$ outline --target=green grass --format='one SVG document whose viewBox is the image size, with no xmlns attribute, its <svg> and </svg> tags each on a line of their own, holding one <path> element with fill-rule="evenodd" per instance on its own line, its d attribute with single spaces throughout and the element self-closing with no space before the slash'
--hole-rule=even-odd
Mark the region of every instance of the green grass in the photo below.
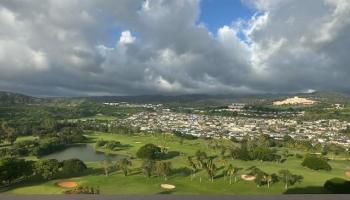
<svg viewBox="0 0 350 200">
<path fill-rule="evenodd" d="M 39 139 L 39 137 L 35 136 L 20 136 L 22 137 L 17 137 L 15 142 L 19 142 L 23 141 L 32 140 Z"/>
<path fill-rule="evenodd" d="M 101 114 L 97 114 L 97 115 L 90 117 L 85 117 L 77 119 L 71 119 L 67 121 L 71 121 L 84 120 L 95 120 L 110 121 L 117 120 L 118 118 L 118 117 L 106 115 Z"/>
<path fill-rule="evenodd" d="M 195 179 L 191 181 L 189 176 L 185 176 L 182 174 L 176 174 L 172 176 L 166 181 L 162 178 L 155 177 L 147 178 L 141 173 L 140 169 L 141 161 L 134 158 L 131 175 L 125 177 L 119 172 L 114 172 L 108 177 L 104 176 L 101 170 L 96 173 L 75 178 L 68 180 L 76 180 L 80 185 L 93 186 L 99 186 L 102 194 L 157 194 L 163 192 L 159 185 L 163 183 L 167 183 L 176 185 L 176 189 L 171 193 L 176 194 L 225 194 L 258 195 L 263 194 L 270 195 L 281 194 L 285 191 L 282 183 L 273 184 L 269 190 L 266 185 L 259 188 L 253 183 L 241 180 L 237 183 L 231 185 L 221 177 L 215 179 L 214 183 L 210 182 L 205 172 L 203 171 L 197 174 Z M 108 152 L 134 156 L 140 146 L 149 143 L 153 143 L 160 146 L 167 147 L 169 151 L 180 151 L 180 155 L 170 160 L 174 169 L 182 168 L 187 166 L 186 156 L 193 155 L 198 149 L 204 150 L 210 155 L 218 155 L 217 151 L 207 149 L 206 141 L 201 139 L 195 140 L 187 140 L 181 145 L 179 139 L 171 135 L 161 136 L 143 135 L 135 136 L 131 136 L 116 134 L 96 133 L 89 136 L 92 142 L 100 139 L 120 141 L 123 144 L 131 145 L 130 147 L 119 151 L 110 151 Z M 252 161 L 229 160 L 235 166 L 245 168 L 252 166 L 256 166 L 268 173 L 276 173 L 282 169 L 287 169 L 296 174 L 304 176 L 303 182 L 290 188 L 294 188 L 315 187 L 312 191 L 320 193 L 324 192 L 322 188 L 325 181 L 334 177 L 340 177 L 345 178 L 344 172 L 350 165 L 350 161 L 330 161 L 333 170 L 329 172 L 323 171 L 315 171 L 304 168 L 300 164 L 302 160 L 291 157 L 284 163 Z M 59 180 L 53 180 L 51 181 L 35 184 L 18 186 L 7 191 L 7 193 L 16 194 L 59 194 L 65 191 L 54 184 Z M 100 169 L 101 165 L 96 162 L 87 163 L 89 168 L 96 169 Z M 217 158 L 216 163 L 220 168 L 221 164 Z M 202 176 L 202 183 L 199 182 L 199 176 Z M 223 140 L 222 143 L 229 144 L 228 141 Z M 222 171 L 218 171 L 219 176 Z"/>
</svg>

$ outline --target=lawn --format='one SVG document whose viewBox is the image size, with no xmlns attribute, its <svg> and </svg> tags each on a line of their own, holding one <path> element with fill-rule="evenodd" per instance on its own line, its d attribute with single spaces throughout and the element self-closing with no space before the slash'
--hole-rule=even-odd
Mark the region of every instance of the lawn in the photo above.
<svg viewBox="0 0 350 200">
<path fill-rule="evenodd" d="M 133 164 L 131 174 L 126 177 L 119 172 L 113 172 L 107 177 L 103 175 L 100 163 L 96 162 L 87 163 L 89 168 L 94 169 L 100 169 L 93 173 L 76 178 L 68 179 L 76 181 L 83 186 L 99 186 L 102 194 L 156 194 L 164 192 L 160 187 L 160 184 L 165 183 L 174 184 L 177 188 L 171 193 L 176 194 L 248 194 L 252 195 L 265 194 L 281 194 L 286 192 L 282 183 L 275 183 L 269 189 L 267 186 L 257 187 L 254 183 L 241 180 L 231 185 L 229 184 L 228 180 L 224 180 L 221 169 L 218 171 L 217 176 L 213 183 L 208 180 L 208 177 L 204 170 L 196 175 L 196 177 L 191 181 L 190 176 L 183 173 L 181 169 L 188 166 L 186 157 L 192 155 L 198 150 L 204 150 L 210 155 L 216 155 L 219 153 L 214 150 L 208 149 L 206 141 L 202 139 L 194 140 L 186 140 L 181 144 L 180 139 L 170 135 L 158 136 L 146 135 L 132 136 L 116 134 L 99 133 L 95 133 L 89 136 L 92 142 L 102 139 L 119 141 L 123 144 L 127 144 L 131 146 L 116 152 L 106 151 L 108 152 L 134 156 L 138 149 L 144 144 L 151 143 L 168 148 L 168 151 L 178 151 L 180 155 L 170 159 L 172 166 L 178 173 L 173 174 L 166 182 L 163 178 L 154 177 L 146 178 L 142 173 L 140 167 L 141 161 L 137 159 L 132 160 Z M 350 167 L 350 161 L 329 161 L 334 170 L 329 172 L 323 171 L 315 171 L 304 168 L 300 164 L 303 160 L 292 157 L 283 163 L 252 161 L 228 160 L 235 166 L 245 168 L 252 166 L 256 166 L 268 173 L 276 173 L 282 169 L 287 169 L 296 174 L 302 175 L 305 179 L 300 183 L 290 188 L 308 188 L 308 191 L 322 193 L 323 191 L 322 186 L 326 180 L 335 177 L 340 177 L 345 178 L 344 171 Z M 59 194 L 65 191 L 54 184 L 59 180 L 53 180 L 36 184 L 17 186 L 5 192 L 15 194 Z M 216 159 L 216 166 L 221 167 L 220 158 Z M 200 176 L 203 178 L 202 184 L 198 181 Z M 223 140 L 222 143 L 229 144 L 228 141 Z M 243 169 L 242 173 L 246 172 Z"/>
</svg>

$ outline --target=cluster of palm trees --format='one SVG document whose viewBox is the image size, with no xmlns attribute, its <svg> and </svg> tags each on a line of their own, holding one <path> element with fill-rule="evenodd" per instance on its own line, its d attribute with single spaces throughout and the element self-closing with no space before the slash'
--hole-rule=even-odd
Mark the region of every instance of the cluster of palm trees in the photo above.
<svg viewBox="0 0 350 200">
<path fill-rule="evenodd" d="M 267 173 L 263 171 L 255 166 L 254 166 L 247 168 L 248 174 L 249 175 L 254 176 L 255 178 L 254 180 L 257 186 L 257 187 L 261 187 L 263 185 L 267 185 L 269 189 L 270 187 L 270 185 L 278 181 L 279 180 L 278 175 L 274 173 L 270 174 Z"/>
<path fill-rule="evenodd" d="M 234 183 L 236 183 L 238 179 L 240 171 L 244 168 L 235 167 L 231 164 L 228 164 L 225 170 L 225 180 L 227 176 L 228 178 L 229 176 L 229 183 L 232 184 L 232 178 L 234 178 Z"/>
<path fill-rule="evenodd" d="M 191 177 L 191 181 L 195 177 L 197 173 L 201 171 L 203 169 L 205 169 L 208 175 L 210 181 L 213 182 L 215 177 L 218 170 L 218 168 L 214 162 L 214 158 L 212 157 L 208 157 L 206 153 L 202 151 L 197 151 L 195 155 L 193 156 L 189 156 L 187 159 L 192 172 Z M 201 183 L 202 181 L 202 177 L 200 175 L 199 179 Z"/>
<path fill-rule="evenodd" d="M 274 183 L 279 181 L 283 183 L 285 189 L 294 184 L 302 181 L 303 177 L 299 175 L 293 174 L 288 170 L 281 170 L 277 173 L 273 173 L 271 174 L 267 173 L 255 166 L 250 167 L 244 170 L 243 168 L 235 166 L 233 164 L 226 160 L 224 155 L 221 155 L 221 165 L 215 162 L 217 157 L 213 156 L 208 156 L 206 152 L 198 150 L 193 156 L 187 156 L 188 165 L 191 170 L 191 182 L 198 174 L 200 184 L 202 181 L 202 175 L 201 171 L 203 170 L 207 173 L 209 181 L 212 183 L 220 170 L 224 177 L 224 181 L 228 180 L 229 184 L 237 183 L 244 171 L 244 175 L 251 176 L 258 188 L 266 184 L 268 188 Z M 172 166 L 171 162 L 152 159 L 145 159 L 141 167 L 144 173 L 148 177 L 153 177 L 151 176 L 161 177 L 167 180 L 172 171 Z M 105 160 L 101 162 L 106 176 L 108 176 L 110 170 L 115 169 L 122 172 L 125 176 L 129 175 L 132 162 L 128 158 L 124 158 L 117 161 L 113 164 L 111 161 Z"/>
<path fill-rule="evenodd" d="M 159 161 L 155 163 L 154 170 L 154 174 L 159 177 L 163 177 L 165 181 L 168 177 L 171 173 L 171 162 L 161 161 Z"/>
<path fill-rule="evenodd" d="M 126 158 L 121 158 L 123 159 L 118 160 L 114 163 L 113 163 L 109 160 L 108 159 L 101 161 L 101 165 L 104 171 L 105 176 L 109 176 L 109 174 L 112 169 L 116 169 L 117 171 L 121 170 L 126 177 L 128 175 L 130 171 L 130 167 L 132 166 L 132 162 L 130 159 Z"/>
<path fill-rule="evenodd" d="M 257 167 L 253 166 L 245 169 L 247 175 L 254 177 L 254 181 L 258 188 L 266 184 L 269 189 L 272 184 L 281 181 L 284 185 L 287 190 L 289 186 L 302 181 L 303 177 L 299 175 L 293 174 L 288 170 L 280 170 L 277 174 L 275 173 L 270 174 L 265 172 Z M 214 157 L 209 157 L 206 153 L 201 151 L 197 151 L 195 155 L 187 157 L 188 164 L 191 170 L 191 182 L 195 178 L 198 173 L 199 177 L 200 182 L 202 182 L 201 173 L 199 173 L 204 168 L 208 175 L 210 181 L 213 182 L 219 169 L 214 161 Z M 221 161 L 223 170 L 224 179 L 225 181 L 228 179 L 229 184 L 236 183 L 239 179 L 243 168 L 239 167 L 233 165 L 223 158 Z"/>
<path fill-rule="evenodd" d="M 123 172 L 124 176 L 127 176 L 128 175 L 130 170 L 129 169 L 130 166 L 132 166 L 132 164 L 131 160 L 127 159 L 128 158 L 123 158 L 123 159 L 116 161 L 116 168 L 117 170 L 121 170 Z"/>
<path fill-rule="evenodd" d="M 163 177 L 166 181 L 172 170 L 171 165 L 172 167 L 171 162 L 163 161 L 147 160 L 146 159 L 142 165 L 142 168 L 144 173 L 147 177 L 151 177 L 153 175 L 160 177 Z M 110 160 L 102 160 L 101 164 L 104 170 L 105 176 L 109 175 L 110 170 L 114 169 L 117 171 L 122 171 L 125 177 L 126 176 L 130 174 L 130 167 L 132 166 L 132 162 L 129 158 L 124 158 L 117 161 L 113 164 Z"/>
<path fill-rule="evenodd" d="M 167 180 L 172 171 L 172 166 L 171 162 L 165 161 L 146 160 L 145 160 L 142 165 L 142 169 L 146 177 L 150 177 L 153 175 L 164 178 L 164 180 Z"/>
</svg>

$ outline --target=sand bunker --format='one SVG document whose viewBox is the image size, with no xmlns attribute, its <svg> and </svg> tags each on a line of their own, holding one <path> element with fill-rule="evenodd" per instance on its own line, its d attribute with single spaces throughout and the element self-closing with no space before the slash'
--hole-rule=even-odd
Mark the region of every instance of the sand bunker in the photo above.
<svg viewBox="0 0 350 200">
<path fill-rule="evenodd" d="M 243 180 L 250 181 L 254 181 L 256 177 L 251 175 L 241 175 L 241 177 Z"/>
<path fill-rule="evenodd" d="M 61 181 L 56 183 L 57 185 L 58 186 L 64 188 L 73 188 L 77 186 L 78 186 L 77 182 L 71 181 Z"/>
<path fill-rule="evenodd" d="M 169 190 L 171 190 L 176 188 L 175 185 L 165 184 L 161 184 L 161 188 Z"/>
<path fill-rule="evenodd" d="M 142 142 L 135 142 L 136 144 L 140 144 Z"/>
<path fill-rule="evenodd" d="M 346 176 L 350 178 L 350 170 L 347 170 L 345 173 Z"/>
</svg>

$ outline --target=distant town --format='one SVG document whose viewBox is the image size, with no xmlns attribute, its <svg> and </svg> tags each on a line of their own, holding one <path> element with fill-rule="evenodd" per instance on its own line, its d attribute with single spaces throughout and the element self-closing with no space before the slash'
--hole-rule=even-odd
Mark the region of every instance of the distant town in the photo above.
<svg viewBox="0 0 350 200">
<path fill-rule="evenodd" d="M 127 107 L 141 107 L 153 109 L 151 111 L 147 111 L 135 114 L 127 118 L 115 121 L 111 121 L 109 125 L 113 125 L 122 124 L 140 128 L 141 131 L 151 132 L 158 129 L 167 132 L 176 131 L 198 137 L 202 137 L 225 138 L 229 139 L 233 138 L 240 140 L 247 136 L 253 138 L 261 134 L 265 134 L 277 140 L 281 140 L 287 135 L 296 140 L 305 140 L 310 141 L 314 144 L 321 143 L 319 144 L 332 143 L 342 145 L 348 148 L 350 147 L 350 139 L 347 135 L 339 134 L 340 131 L 345 130 L 350 126 L 350 122 L 333 119 L 325 119 L 313 121 L 299 121 L 292 118 L 285 119 L 274 113 L 268 112 L 254 112 L 257 117 L 252 116 L 252 112 L 244 109 L 245 104 L 241 103 L 234 103 L 229 105 L 227 109 L 219 109 L 216 111 L 226 111 L 239 113 L 241 117 L 213 116 L 201 114 L 201 110 L 194 110 L 194 114 L 190 114 L 173 112 L 161 104 L 131 104 L 125 103 L 104 103 L 105 105 Z M 293 105 L 297 104 L 310 105 L 317 103 L 316 101 L 297 97 L 293 97 L 285 100 L 272 102 L 275 105 Z M 302 116 L 304 112 L 283 112 L 293 116 Z M 342 104 L 333 105 L 335 109 L 342 109 Z M 270 118 L 260 118 L 270 116 Z"/>
</svg>

